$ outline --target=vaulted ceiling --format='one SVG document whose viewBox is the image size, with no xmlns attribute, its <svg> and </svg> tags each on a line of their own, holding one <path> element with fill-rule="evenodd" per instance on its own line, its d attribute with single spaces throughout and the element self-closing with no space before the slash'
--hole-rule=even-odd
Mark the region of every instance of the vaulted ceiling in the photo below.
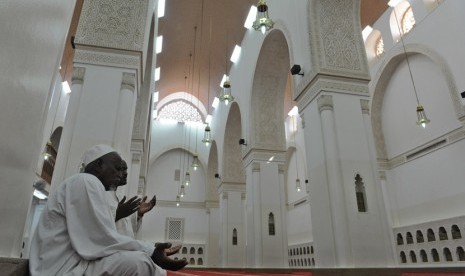
<svg viewBox="0 0 465 276">
<path fill-rule="evenodd" d="M 251 6 L 257 4 L 257 0 L 166 0 L 165 15 L 159 19 L 158 28 L 158 36 L 163 35 L 163 43 L 162 52 L 157 55 L 157 67 L 160 67 L 160 79 L 156 84 L 156 91 L 159 91 L 159 100 L 173 93 L 182 91 L 191 93 L 195 96 L 200 98 L 205 107 L 210 106 L 214 96 L 220 92 L 220 82 L 223 75 L 227 72 L 232 64 L 229 59 L 236 44 L 240 45 L 246 30 L 243 25 Z M 373 24 L 387 8 L 387 0 L 361 0 L 361 23 L 362 29 L 369 24 Z M 73 52 L 68 42 L 63 56 L 61 73 L 69 80 L 71 75 Z M 75 13 L 70 29 L 68 40 L 76 31 L 83 0 L 77 0 Z M 309 1 L 307 0 L 288 0 L 292 1 Z M 271 15 L 273 6 L 269 6 Z"/>
</svg>

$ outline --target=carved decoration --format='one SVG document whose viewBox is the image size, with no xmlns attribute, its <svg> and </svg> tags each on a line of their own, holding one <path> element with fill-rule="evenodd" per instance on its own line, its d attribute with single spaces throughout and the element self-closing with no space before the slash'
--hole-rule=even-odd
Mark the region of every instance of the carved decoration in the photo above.
<svg viewBox="0 0 465 276">
<path fill-rule="evenodd" d="M 82 9 L 81 16 L 75 40 L 75 44 L 80 44 L 119 49 L 138 51 L 143 51 L 145 30 L 145 27 L 148 15 L 148 7 L 149 1 L 137 0 L 101 0 L 97 1 L 85 1 Z"/>
<path fill-rule="evenodd" d="M 131 68 L 140 69 L 141 65 L 141 59 L 140 55 L 113 54 L 101 52 L 92 51 L 87 51 L 80 49 L 76 49 L 74 59 L 74 63 L 82 63 L 99 65 L 119 67 L 122 68 Z"/>
</svg>

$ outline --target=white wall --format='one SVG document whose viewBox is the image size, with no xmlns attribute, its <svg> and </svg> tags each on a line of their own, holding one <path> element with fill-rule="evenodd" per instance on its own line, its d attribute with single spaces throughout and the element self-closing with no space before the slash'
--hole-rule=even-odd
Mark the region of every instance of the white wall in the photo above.
<svg viewBox="0 0 465 276">
<path fill-rule="evenodd" d="M 58 69 L 74 7 L 75 1 L 42 0 L 38 1 L 2 1 L 0 5 L 0 55 L 2 59 L 0 66 L 1 99 L 0 104 L 0 130 L 2 134 L 0 138 L 0 182 L 2 186 L 0 214 L 2 218 L 0 244 L 0 256 L 19 256 L 22 240 L 23 230 L 32 196 L 32 186 L 35 176 L 37 162 L 43 149 L 42 145 L 43 129 L 48 108 L 51 98 L 51 89 L 54 83 L 55 73 Z"/>
</svg>

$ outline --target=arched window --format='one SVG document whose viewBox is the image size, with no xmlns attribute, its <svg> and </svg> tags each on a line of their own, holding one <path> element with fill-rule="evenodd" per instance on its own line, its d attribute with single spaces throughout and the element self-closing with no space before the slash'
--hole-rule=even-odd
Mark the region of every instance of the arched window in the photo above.
<svg viewBox="0 0 465 276">
<path fill-rule="evenodd" d="M 432 249 L 431 252 L 431 256 L 432 254 L 433 260 L 434 262 L 438 262 L 440 261 L 439 256 L 439 255 L 436 249 Z"/>
<path fill-rule="evenodd" d="M 187 254 L 187 249 L 188 248 L 184 247 L 182 249 L 182 254 Z"/>
<path fill-rule="evenodd" d="M 307 245 L 307 254 L 310 254 L 310 249 Z"/>
<path fill-rule="evenodd" d="M 199 249 L 197 251 L 199 255 L 203 254 L 203 248 L 199 247 L 201 248 L 197 248 Z"/>
<path fill-rule="evenodd" d="M 198 258 L 197 264 L 199 265 L 203 265 L 203 259 L 202 258 Z"/>
<path fill-rule="evenodd" d="M 409 254 L 410 254 L 410 258 L 412 263 L 416 263 L 417 261 L 416 254 L 412 249 Z"/>
<path fill-rule="evenodd" d="M 194 258 L 190 258 L 189 263 L 189 265 L 195 265 L 195 261 Z"/>
<path fill-rule="evenodd" d="M 427 254 L 425 250 L 421 250 L 420 253 L 420 257 L 421 255 L 422 262 L 428 262 L 428 258 Z"/>
<path fill-rule="evenodd" d="M 458 262 L 459 261 L 465 261 L 465 253 L 463 247 L 457 247 L 456 251 L 457 255 Z"/>
<path fill-rule="evenodd" d="M 270 211 L 268 219 L 269 233 L 270 236 L 274 236 L 275 234 L 275 227 L 274 214 L 271 212 Z"/>
<path fill-rule="evenodd" d="M 435 241 L 435 239 L 436 241 L 434 232 L 431 228 L 427 230 L 427 236 L 428 242 Z"/>
<path fill-rule="evenodd" d="M 411 6 L 407 8 L 403 15 L 401 20 L 401 24 L 402 34 L 404 34 L 404 35 L 411 31 L 415 25 L 415 20 L 412 8 Z"/>
<path fill-rule="evenodd" d="M 309 258 L 307 259 L 308 261 L 309 266 L 312 266 L 311 259 Z"/>
<path fill-rule="evenodd" d="M 462 238 L 460 229 L 459 228 L 457 225 L 452 225 L 451 229 L 452 239 L 460 239 Z"/>
<path fill-rule="evenodd" d="M 310 248 L 311 255 L 312 254 L 314 253 L 314 249 L 312 245 Z"/>
<path fill-rule="evenodd" d="M 292 249 L 289 249 L 289 256 L 290 256 L 294 255 L 292 253 Z"/>
<path fill-rule="evenodd" d="M 444 257 L 447 262 L 451 262 L 453 261 L 451 252 L 448 247 L 444 248 L 443 251 Z"/>
<path fill-rule="evenodd" d="M 416 233 L 416 239 L 417 243 L 422 243 L 424 242 L 424 238 L 423 233 L 419 230 L 417 230 Z"/>
<path fill-rule="evenodd" d="M 198 109 L 190 103 L 186 101 L 182 100 L 178 100 L 167 104 L 162 107 L 158 113 L 158 119 L 174 120 L 178 122 L 196 122 L 203 123 L 202 117 Z"/>
<path fill-rule="evenodd" d="M 358 174 L 357 174 L 355 178 L 355 186 L 356 196 L 358 211 L 361 212 L 367 212 L 367 208 L 366 199 L 365 189 L 362 177 Z"/>
<path fill-rule="evenodd" d="M 401 263 L 407 263 L 407 261 L 405 253 L 402 251 L 401 250 L 400 255 Z"/>
<path fill-rule="evenodd" d="M 304 259 L 304 266 L 308 266 L 307 263 L 307 259 Z"/>
<path fill-rule="evenodd" d="M 235 227 L 233 230 L 232 243 L 233 245 L 237 245 L 237 231 Z"/>
<path fill-rule="evenodd" d="M 312 260 L 312 266 L 315 266 L 315 261 L 313 257 Z"/>
<path fill-rule="evenodd" d="M 406 233 L 406 238 L 407 244 L 413 244 L 413 237 L 411 233 L 409 232 Z"/>
<path fill-rule="evenodd" d="M 303 252 L 301 247 L 300 250 L 300 255 L 303 255 Z"/>
<path fill-rule="evenodd" d="M 190 254 L 195 254 L 195 249 L 196 248 L 192 247 L 190 249 Z"/>
<path fill-rule="evenodd" d="M 397 245 L 403 245 L 404 243 L 403 237 L 401 233 L 398 233 L 397 236 Z"/>
<path fill-rule="evenodd" d="M 383 55 L 385 50 L 384 49 L 384 42 L 382 36 L 381 37 L 380 35 L 375 44 L 375 54 L 378 58 L 379 57 Z"/>
<path fill-rule="evenodd" d="M 446 231 L 444 227 L 440 227 L 439 230 L 438 235 L 439 233 L 439 239 L 442 240 L 448 240 L 448 236 Z"/>
</svg>

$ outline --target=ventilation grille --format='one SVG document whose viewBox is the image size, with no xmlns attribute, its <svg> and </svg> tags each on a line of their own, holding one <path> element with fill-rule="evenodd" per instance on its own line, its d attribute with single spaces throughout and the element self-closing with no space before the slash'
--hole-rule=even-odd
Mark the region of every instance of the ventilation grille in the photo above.
<svg viewBox="0 0 465 276">
<path fill-rule="evenodd" d="M 422 154 L 426 153 L 435 149 L 447 143 L 446 138 L 435 143 L 418 150 L 418 151 L 412 153 L 406 156 L 407 161 L 412 159 Z"/>
<path fill-rule="evenodd" d="M 178 169 L 176 169 L 174 173 L 174 179 L 175 181 L 179 181 L 180 179 L 180 170 Z"/>
<path fill-rule="evenodd" d="M 166 239 L 168 241 L 183 241 L 183 234 L 184 230 L 183 227 L 184 223 L 184 219 L 178 218 L 167 218 Z"/>
<path fill-rule="evenodd" d="M 297 202 L 294 204 L 294 207 L 296 207 L 303 204 L 307 202 L 307 201 L 305 198 L 304 200 Z"/>
</svg>

